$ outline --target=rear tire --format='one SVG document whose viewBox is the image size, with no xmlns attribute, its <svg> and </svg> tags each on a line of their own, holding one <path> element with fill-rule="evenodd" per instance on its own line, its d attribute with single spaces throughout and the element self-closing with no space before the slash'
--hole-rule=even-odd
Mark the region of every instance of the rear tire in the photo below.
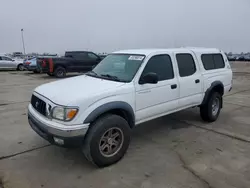
<svg viewBox="0 0 250 188">
<path fill-rule="evenodd" d="M 87 159 L 99 167 L 103 167 L 111 165 L 119 161 L 125 154 L 128 148 L 130 141 L 131 134 L 131 130 L 129 126 L 127 121 L 123 118 L 117 115 L 108 114 L 99 118 L 91 125 L 84 141 L 82 149 L 84 154 Z"/>
<path fill-rule="evenodd" d="M 203 120 L 207 122 L 212 122 L 216 121 L 220 113 L 221 108 L 222 104 L 222 96 L 217 92 L 213 92 L 210 96 L 206 104 L 202 105 L 200 108 L 200 115 Z"/>
<path fill-rule="evenodd" d="M 57 78 L 62 78 L 66 76 L 66 69 L 63 67 L 60 66 L 56 68 L 54 74 Z"/>
</svg>

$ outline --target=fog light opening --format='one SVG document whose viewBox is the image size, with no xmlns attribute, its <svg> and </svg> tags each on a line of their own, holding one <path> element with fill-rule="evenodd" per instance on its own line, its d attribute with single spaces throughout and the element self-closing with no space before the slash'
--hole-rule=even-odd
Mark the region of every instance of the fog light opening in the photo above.
<svg viewBox="0 0 250 188">
<path fill-rule="evenodd" d="M 64 145 L 64 140 L 59 138 L 53 137 L 55 143 L 59 144 L 60 145 Z"/>
</svg>

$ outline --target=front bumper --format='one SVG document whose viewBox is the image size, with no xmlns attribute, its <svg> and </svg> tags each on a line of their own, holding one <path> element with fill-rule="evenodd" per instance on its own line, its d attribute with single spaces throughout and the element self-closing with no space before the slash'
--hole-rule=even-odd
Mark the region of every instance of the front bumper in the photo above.
<svg viewBox="0 0 250 188">
<path fill-rule="evenodd" d="M 59 124 L 54 122 L 50 120 L 46 120 L 45 117 L 41 117 L 43 116 L 37 113 L 31 105 L 29 105 L 28 117 L 28 121 L 32 129 L 39 135 L 46 140 L 53 144 L 61 146 L 80 146 L 89 127 L 89 124 L 85 124 L 74 126 L 67 126 L 60 124 L 60 126 L 55 126 Z M 62 142 L 56 142 L 59 138 Z M 44 118 L 42 122 L 41 118 Z"/>
<path fill-rule="evenodd" d="M 24 68 L 28 70 L 29 71 L 33 71 L 38 70 L 37 66 L 33 65 L 32 66 L 28 65 L 24 65 Z"/>
</svg>

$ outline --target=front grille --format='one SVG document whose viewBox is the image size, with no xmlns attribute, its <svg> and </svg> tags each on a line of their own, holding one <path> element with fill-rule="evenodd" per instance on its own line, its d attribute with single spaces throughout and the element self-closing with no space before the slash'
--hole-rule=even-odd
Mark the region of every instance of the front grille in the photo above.
<svg viewBox="0 0 250 188">
<path fill-rule="evenodd" d="M 46 104 L 45 102 L 34 95 L 32 95 L 31 102 L 32 106 L 41 114 L 45 116 L 46 116 Z"/>
</svg>

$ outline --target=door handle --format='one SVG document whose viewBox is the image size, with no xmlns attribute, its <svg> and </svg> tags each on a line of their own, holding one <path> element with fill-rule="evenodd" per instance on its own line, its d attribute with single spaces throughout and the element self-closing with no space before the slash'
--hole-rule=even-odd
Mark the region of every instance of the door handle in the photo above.
<svg viewBox="0 0 250 188">
<path fill-rule="evenodd" d="M 196 78 L 195 83 L 200 83 L 200 81 L 201 80 L 197 79 Z"/>
<path fill-rule="evenodd" d="M 177 88 L 177 84 L 173 84 L 172 86 L 171 84 L 171 89 L 176 89 Z"/>
</svg>

